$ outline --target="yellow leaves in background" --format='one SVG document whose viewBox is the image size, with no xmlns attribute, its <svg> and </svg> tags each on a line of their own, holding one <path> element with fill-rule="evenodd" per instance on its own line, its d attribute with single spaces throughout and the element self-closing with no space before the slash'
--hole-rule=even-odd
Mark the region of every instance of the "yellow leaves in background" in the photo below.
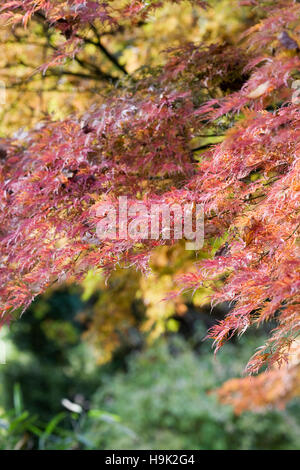
<svg viewBox="0 0 300 470">
<path fill-rule="evenodd" d="M 170 300 L 162 301 L 174 287 L 174 282 L 171 276 L 167 274 L 160 276 L 156 273 L 153 273 L 146 278 L 141 278 L 141 282 L 140 286 L 141 290 L 141 296 L 144 302 L 146 310 L 146 320 L 143 326 L 143 331 L 151 331 L 150 338 L 152 341 L 162 334 L 166 329 L 167 320 L 173 315 L 175 314 L 175 302 Z"/>
<path fill-rule="evenodd" d="M 195 260 L 194 253 L 184 249 L 184 244 L 179 244 L 172 247 L 164 246 L 158 248 L 153 254 L 151 260 L 152 273 L 146 277 L 133 269 L 116 269 L 106 283 L 101 270 L 89 272 L 82 284 L 83 289 L 82 300 L 87 301 L 96 295 L 97 299 L 93 305 L 87 332 L 83 337 L 93 344 L 99 364 L 109 361 L 117 348 L 125 344 L 129 345 L 136 340 L 135 331 L 140 330 L 150 343 L 166 331 L 175 332 L 178 326 L 174 316 L 183 315 L 187 312 L 187 303 L 192 303 L 197 307 L 201 307 L 208 303 L 211 291 L 205 288 L 199 289 L 193 296 L 192 293 L 168 299 L 168 295 L 176 288 L 175 277 L 191 269 Z M 83 312 L 78 318 L 85 322 L 89 316 L 88 312 Z"/>
<path fill-rule="evenodd" d="M 99 363 L 104 363 L 111 359 L 113 353 L 128 333 L 129 329 L 136 325 L 137 321 L 134 317 L 133 310 L 133 306 L 139 286 L 139 282 L 140 274 L 133 270 L 117 270 L 112 274 L 106 286 L 103 278 L 100 273 L 90 272 L 83 283 L 84 289 L 83 297 L 86 301 L 93 294 L 98 295 L 97 299 L 92 308 L 92 314 L 88 330 L 83 337 L 94 345 L 97 358 Z"/>
<path fill-rule="evenodd" d="M 98 271 L 93 270 L 89 270 L 84 280 L 81 285 L 83 289 L 82 300 L 85 301 L 89 300 L 93 293 L 98 290 L 101 289 L 105 288 L 105 284 L 101 269 Z"/>
<path fill-rule="evenodd" d="M 239 33 L 249 25 L 253 14 L 253 9 L 247 8 L 242 8 L 239 0 L 212 0 L 209 2 L 214 8 L 208 8 L 201 16 L 199 22 L 199 26 L 201 33 L 201 39 L 211 43 L 218 42 L 226 42 L 231 43 L 238 39 Z"/>
</svg>

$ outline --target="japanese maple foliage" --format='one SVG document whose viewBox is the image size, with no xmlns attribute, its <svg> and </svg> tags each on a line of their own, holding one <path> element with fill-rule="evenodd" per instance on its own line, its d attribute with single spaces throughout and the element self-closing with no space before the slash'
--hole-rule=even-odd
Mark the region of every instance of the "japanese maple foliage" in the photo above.
<svg viewBox="0 0 300 470">
<path fill-rule="evenodd" d="M 297 40 L 300 30 L 300 5 L 293 1 L 251 2 L 263 11 L 265 17 L 241 38 L 239 46 L 186 44 L 167 52 L 168 60 L 164 67 L 136 74 L 107 89 L 101 104 L 80 117 L 73 117 L 61 122 L 44 122 L 29 132 L 21 132 L 14 138 L 2 139 L 0 156 L 1 312 L 6 319 L 16 311 L 24 311 L 36 296 L 53 284 L 71 278 L 82 279 L 90 267 L 101 267 L 109 272 L 121 263 L 146 270 L 151 252 L 161 242 L 156 240 L 115 240 L 99 241 L 95 235 L 96 209 L 105 201 L 115 202 L 119 194 L 146 202 L 196 202 L 205 205 L 205 237 L 223 237 L 226 242 L 213 258 L 197 264 L 194 270 L 178 279 L 182 290 L 213 286 L 212 303 L 230 301 L 233 307 L 228 316 L 209 332 L 218 348 L 235 333 L 242 334 L 252 325 L 275 319 L 277 326 L 266 345 L 254 355 L 248 366 L 249 372 L 256 372 L 264 363 L 283 362 L 299 330 L 300 270 L 298 238 L 299 234 L 300 110 L 293 85 L 300 71 L 300 57 Z M 22 21 L 27 28 L 32 14 L 39 14 L 65 35 L 66 41 L 60 52 L 61 60 L 81 44 L 76 35 L 78 30 L 98 19 L 113 28 L 124 21 L 137 21 L 141 15 L 146 19 L 149 9 L 159 7 L 158 2 L 131 2 L 121 9 L 114 8 L 114 2 L 42 1 L 4 1 L 2 17 L 14 23 Z M 202 150 L 193 145 L 194 139 L 212 133 L 224 134 L 223 142 Z"/>
</svg>

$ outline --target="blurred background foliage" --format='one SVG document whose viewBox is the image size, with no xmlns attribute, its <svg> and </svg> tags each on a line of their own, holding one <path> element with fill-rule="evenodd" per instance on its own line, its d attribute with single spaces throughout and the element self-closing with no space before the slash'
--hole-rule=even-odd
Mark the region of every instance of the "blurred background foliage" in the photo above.
<svg viewBox="0 0 300 470">
<path fill-rule="evenodd" d="M 162 301 L 174 287 L 174 277 L 192 269 L 195 255 L 179 243 L 173 247 L 160 247 L 151 257 L 152 272 L 147 278 L 133 270 L 117 270 L 107 281 L 100 271 L 90 271 L 81 286 L 62 286 L 37 299 L 19 321 L 1 329 L 1 339 L 6 345 L 7 363 L 0 365 L 0 449 L 294 449 L 300 445 L 300 405 L 296 398 L 291 399 L 285 409 L 273 408 L 272 403 L 237 414 L 233 406 L 220 403 L 216 390 L 229 379 L 240 377 L 249 358 L 264 341 L 265 331 L 253 331 L 240 340 L 233 339 L 215 358 L 209 342 L 203 342 L 207 329 L 227 313 L 229 305 L 222 305 L 211 310 L 208 297 L 211 291 L 207 288 Z M 144 23 L 129 27 L 125 24 L 111 35 L 99 25 L 83 33 L 84 47 L 74 60 L 48 70 L 46 74 L 31 74 L 51 56 L 64 37 L 35 18 L 27 30 L 0 28 L 0 80 L 5 81 L 7 98 L 0 111 L 0 136 L 23 132 L 44 119 L 61 119 L 73 113 L 82 113 L 92 105 L 99 106 L 108 84 L 117 85 L 129 75 L 141 74 L 164 63 L 166 49 L 191 41 L 235 43 L 238 34 L 253 24 L 263 12 L 258 8 L 239 6 L 238 0 L 210 0 L 215 9 L 201 10 L 186 3 L 165 5 Z M 225 240 L 210 239 L 197 258 L 211 256 L 223 245 Z M 202 138 L 195 145 L 204 146 L 217 140 Z"/>
<path fill-rule="evenodd" d="M 109 83 L 116 85 L 118 81 L 150 69 L 163 64 L 166 57 L 163 51 L 186 43 L 203 41 L 210 43 L 217 41 L 232 43 L 236 41 L 239 32 L 250 26 L 261 13 L 258 9 L 246 7 L 240 8 L 238 0 L 209 0 L 214 9 L 203 10 L 184 1 L 177 5 L 165 3 L 161 9 L 157 10 L 144 22 L 139 22 L 135 25 L 124 24 L 113 33 L 100 23 L 80 33 L 85 45 L 73 61 L 69 60 L 62 65 L 52 67 L 44 74 L 39 69 L 53 54 L 65 38 L 53 28 L 44 26 L 43 18 L 36 16 L 25 31 L 22 26 L 13 28 L 0 27 L 1 56 L 0 61 L 0 78 L 6 85 L 7 98 L 6 103 L 0 110 L 0 137 L 15 132 L 20 132 L 20 128 L 28 129 L 43 119 L 61 119 L 73 113 L 83 113 L 92 105 L 96 106 L 101 104 L 105 88 Z"/>
<path fill-rule="evenodd" d="M 149 335 L 132 324 L 127 333 L 119 338 L 119 345 L 105 364 L 97 362 L 99 347 L 81 339 L 87 328 L 80 315 L 83 310 L 87 318 L 93 308 L 93 302 L 83 300 L 83 291 L 72 286 L 54 291 L 47 296 L 36 300 L 28 312 L 8 329 L 3 328 L 1 335 L 7 347 L 7 363 L 0 366 L 0 449 L 232 449 L 295 449 L 300 444 L 300 403 L 294 399 L 282 410 L 269 406 L 255 412 L 249 410 L 237 415 L 231 406 L 220 403 L 216 391 L 228 378 L 242 376 L 244 367 L 252 351 L 263 341 L 265 332 L 251 331 L 246 338 L 227 344 L 215 358 L 208 341 L 204 341 L 209 316 L 190 306 L 184 316 L 173 315 L 171 325 L 159 338 L 149 341 Z"/>
</svg>

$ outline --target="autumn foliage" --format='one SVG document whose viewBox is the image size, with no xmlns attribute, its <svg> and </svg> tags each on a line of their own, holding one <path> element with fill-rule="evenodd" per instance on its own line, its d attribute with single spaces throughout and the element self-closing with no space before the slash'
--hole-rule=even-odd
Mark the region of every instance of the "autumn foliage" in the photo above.
<svg viewBox="0 0 300 470">
<path fill-rule="evenodd" d="M 264 365 L 283 364 L 299 332 L 300 269 L 299 254 L 300 159 L 300 112 L 296 80 L 300 75 L 299 35 L 300 31 L 300 4 L 293 1 L 242 1 L 255 11 L 257 21 L 233 44 L 186 43 L 166 51 L 163 65 L 140 70 L 117 80 L 106 80 L 96 104 L 83 114 L 56 122 L 46 119 L 29 131 L 21 131 L 11 137 L 1 139 L 0 165 L 1 315 L 4 320 L 24 311 L 36 296 L 54 284 L 71 279 L 82 281 L 91 268 L 102 269 L 109 275 L 117 266 L 132 266 L 147 273 L 152 252 L 164 240 L 115 240 L 99 241 L 95 235 L 96 209 L 104 202 L 115 202 L 118 196 L 126 195 L 133 201 L 137 199 L 148 205 L 152 203 L 194 202 L 203 204 L 205 212 L 205 260 L 196 261 L 192 269 L 177 278 L 177 294 L 209 287 L 212 305 L 227 301 L 233 306 L 227 316 L 209 331 L 217 349 L 235 334 L 242 335 L 249 327 L 272 321 L 276 324 L 266 344 L 254 354 L 247 367 L 248 372 L 255 373 Z M 160 7 L 161 2 L 129 2 L 121 7 L 117 2 L 79 1 L 16 0 L 3 2 L 0 19 L 11 27 L 22 24 L 27 29 L 38 15 L 47 27 L 56 29 L 63 37 L 61 44 L 37 71 L 45 73 L 75 56 L 82 46 L 85 31 L 96 24 L 113 31 L 146 21 L 149 13 Z M 222 239 L 222 246 L 217 251 L 211 249 L 211 238 Z M 221 143 L 206 143 L 211 136 L 220 136 Z M 206 8 L 205 2 L 194 2 L 196 6 Z"/>
</svg>

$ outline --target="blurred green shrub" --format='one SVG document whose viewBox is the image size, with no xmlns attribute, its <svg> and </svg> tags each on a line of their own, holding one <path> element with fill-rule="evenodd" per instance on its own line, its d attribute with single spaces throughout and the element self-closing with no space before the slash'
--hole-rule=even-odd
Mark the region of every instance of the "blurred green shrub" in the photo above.
<svg viewBox="0 0 300 470">
<path fill-rule="evenodd" d="M 113 378 L 108 378 L 106 384 L 98 390 L 92 402 L 94 407 L 99 407 L 117 415 L 135 434 L 124 433 L 120 427 L 111 426 L 95 421 L 88 421 L 85 428 L 85 434 L 94 444 L 94 448 L 119 449 L 286 449 L 298 448 L 300 443 L 300 427 L 296 424 L 300 416 L 300 403 L 292 402 L 286 411 L 268 410 L 260 414 L 248 412 L 238 416 L 234 415 L 232 409 L 218 403 L 215 396 L 206 392 L 215 388 L 228 378 L 241 373 L 254 344 L 249 343 L 249 338 L 238 346 L 227 345 L 215 359 L 211 350 L 196 356 L 189 344 L 176 338 L 168 342 L 160 340 L 149 350 L 137 355 L 130 360 L 128 373 L 120 373 Z"/>
</svg>

